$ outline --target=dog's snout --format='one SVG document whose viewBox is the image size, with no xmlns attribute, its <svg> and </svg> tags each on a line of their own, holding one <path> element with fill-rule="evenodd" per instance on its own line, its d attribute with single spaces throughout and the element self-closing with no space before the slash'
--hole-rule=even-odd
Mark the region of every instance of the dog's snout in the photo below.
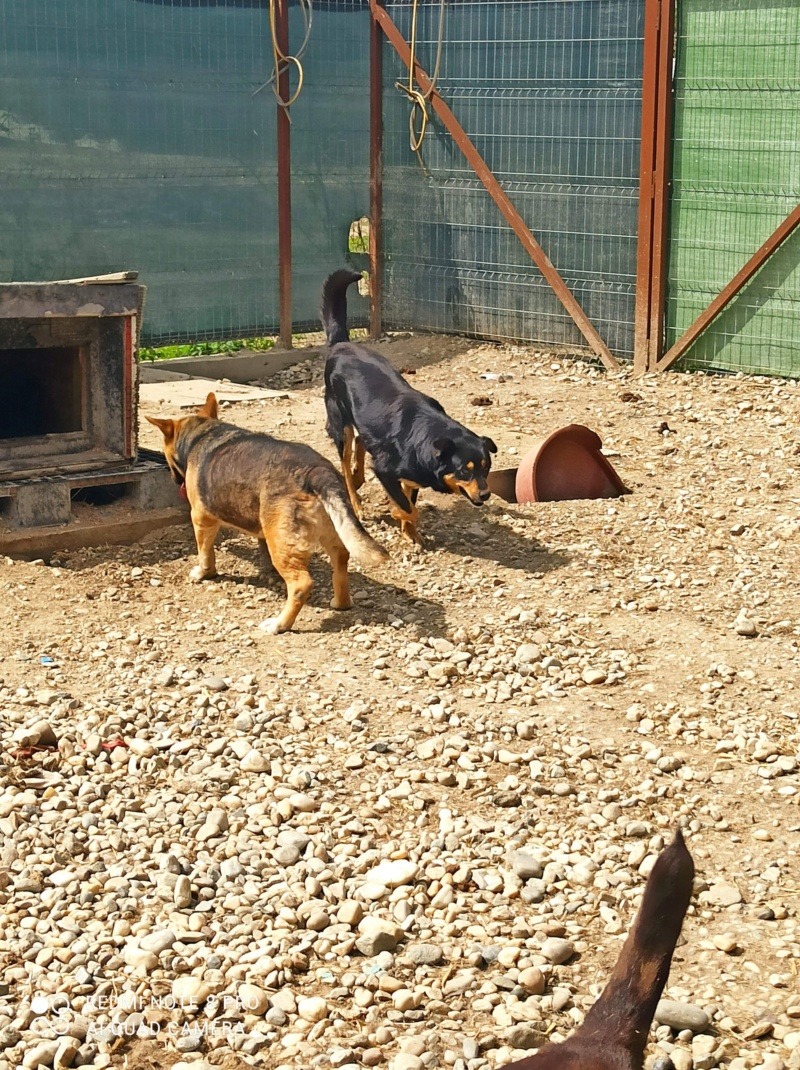
<svg viewBox="0 0 800 1070">
<path fill-rule="evenodd" d="M 491 495 L 491 491 L 487 488 L 480 491 L 480 498 L 481 502 L 485 502 L 489 499 Z"/>
</svg>

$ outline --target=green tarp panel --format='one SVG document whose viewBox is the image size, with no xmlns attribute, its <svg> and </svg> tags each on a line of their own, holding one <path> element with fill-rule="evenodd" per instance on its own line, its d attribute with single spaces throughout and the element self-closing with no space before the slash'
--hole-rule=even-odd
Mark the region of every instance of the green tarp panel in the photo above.
<svg viewBox="0 0 800 1070">
<path fill-rule="evenodd" d="M 48 280 L 136 268 L 149 290 L 143 335 L 146 342 L 269 333 L 278 327 L 276 104 L 269 86 L 257 93 L 273 67 L 268 3 L 253 0 L 0 0 L 0 281 Z M 312 38 L 306 56 L 306 87 L 292 111 L 294 167 L 294 314 L 298 322 L 315 323 L 321 278 L 344 260 L 348 224 L 368 207 L 368 19 L 364 2 L 315 4 Z M 291 46 L 299 47 L 303 28 L 298 7 L 291 8 Z"/>
<path fill-rule="evenodd" d="M 800 4 L 795 0 L 678 0 L 674 141 L 665 349 L 670 347 L 800 202 Z M 791 376 L 800 376 L 800 232 L 795 231 L 687 352 L 680 365 Z"/>
</svg>

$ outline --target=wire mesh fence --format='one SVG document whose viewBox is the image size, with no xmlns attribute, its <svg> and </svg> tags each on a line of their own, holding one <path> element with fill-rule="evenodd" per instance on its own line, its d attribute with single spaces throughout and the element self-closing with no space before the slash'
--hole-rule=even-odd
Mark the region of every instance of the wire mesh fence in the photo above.
<svg viewBox="0 0 800 1070">
<path fill-rule="evenodd" d="M 800 201 L 800 7 L 795 0 L 737 0 L 721 5 L 711 0 L 678 0 L 672 195 L 666 315 L 666 345 L 667 349 L 709 304 Z M 686 353 L 682 366 L 795 376 L 800 374 L 800 232 L 795 231 Z"/>
<path fill-rule="evenodd" d="M 463 0 L 446 8 L 438 87 L 477 148 L 611 350 L 618 356 L 632 357 L 641 104 L 643 13 L 642 0 Z M 537 342 L 579 350 L 586 347 L 581 335 L 449 136 L 435 119 L 431 121 L 421 152 L 426 174 L 408 144 L 408 99 L 393 88 L 404 72 L 396 56 L 387 49 L 384 101 L 384 182 L 385 318 L 390 324 Z M 440 26 L 440 0 L 426 0 L 418 6 L 417 58 L 429 74 L 434 70 Z M 411 0 L 390 0 L 386 8 L 408 41 L 411 34 Z"/>
<path fill-rule="evenodd" d="M 148 343 L 273 333 L 278 325 L 276 106 L 268 81 L 273 61 L 268 0 L 0 0 L 0 281 L 45 280 L 137 268 L 149 288 L 144 340 Z M 473 142 L 613 353 L 631 358 L 633 349 L 644 4 L 641 0 L 448 0 L 442 25 L 440 0 L 419 0 L 416 57 L 432 73 L 442 30 L 438 86 Z M 800 200 L 800 6 L 793 0 L 678 0 L 675 135 L 665 342 L 670 346 Z M 458 332 L 581 350 L 584 340 L 439 120 L 432 117 L 421 151 L 424 170 L 409 145 L 409 99 L 394 87 L 408 75 L 392 47 L 384 46 L 384 321 L 388 326 Z M 292 110 L 293 319 L 298 328 L 315 325 L 321 279 L 344 262 L 366 268 L 366 253 L 348 250 L 348 228 L 369 211 L 369 17 L 367 0 L 313 0 L 313 25 L 304 59 L 304 87 Z M 695 366 L 800 374 L 795 340 L 800 326 L 800 233 L 794 233 L 683 358 Z M 412 0 L 388 0 L 387 9 L 406 38 L 411 38 Z M 290 50 L 296 50 L 304 33 L 299 0 L 290 0 Z M 352 295 L 353 321 L 364 322 L 366 302 Z"/>
</svg>

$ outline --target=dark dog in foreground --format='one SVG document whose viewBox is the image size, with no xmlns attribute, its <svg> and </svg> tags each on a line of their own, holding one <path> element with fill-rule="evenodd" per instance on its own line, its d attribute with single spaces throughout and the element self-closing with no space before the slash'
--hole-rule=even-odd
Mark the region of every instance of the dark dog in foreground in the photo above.
<svg viewBox="0 0 800 1070">
<path fill-rule="evenodd" d="M 280 441 L 266 434 L 250 432 L 217 420 L 217 399 L 212 392 L 196 415 L 178 420 L 148 418 L 164 435 L 164 453 L 173 477 L 188 498 L 200 562 L 190 573 L 191 580 L 199 581 L 216 576 L 214 542 L 220 527 L 225 524 L 258 538 L 264 562 L 270 560 L 287 585 L 287 600 L 279 616 L 262 622 L 261 629 L 274 634 L 290 629 L 314 586 L 307 567 L 314 547 L 321 546 L 330 558 L 333 571 L 333 609 L 351 608 L 347 565 L 351 553 L 360 563 L 378 565 L 389 556 L 364 530 L 351 507 L 343 480 L 330 462 L 308 446 Z"/>
<path fill-rule="evenodd" d="M 574 1034 L 563 1043 L 546 1045 L 532 1056 L 507 1065 L 503 1070 L 641 1070 L 650 1026 L 669 973 L 671 961 L 692 892 L 695 865 L 679 830 L 673 840 L 660 855 L 649 877 L 640 909 L 605 989 Z"/>
<path fill-rule="evenodd" d="M 328 433 L 338 449 L 353 510 L 360 516 L 359 488 L 363 485 L 365 452 L 370 455 L 376 476 L 389 496 L 393 516 L 400 521 L 402 532 L 416 542 L 420 542 L 417 530 L 418 514 L 416 502 L 420 488 L 429 488 L 442 493 L 461 494 L 478 507 L 490 496 L 486 480 L 497 447 L 490 438 L 477 435 L 447 415 L 439 402 L 411 387 L 383 356 L 348 340 L 346 289 L 361 276 L 344 268 L 327 277 L 322 290 L 321 315 L 329 351 L 325 368 L 325 397 Z"/>
</svg>

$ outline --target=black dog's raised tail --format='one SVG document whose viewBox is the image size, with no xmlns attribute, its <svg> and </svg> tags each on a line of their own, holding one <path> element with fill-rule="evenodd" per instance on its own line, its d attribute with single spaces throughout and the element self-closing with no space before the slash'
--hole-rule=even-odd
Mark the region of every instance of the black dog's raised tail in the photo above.
<svg viewBox="0 0 800 1070">
<path fill-rule="evenodd" d="M 678 829 L 673 840 L 660 854 L 650 874 L 639 912 L 604 991 L 587 1014 L 580 1033 L 584 1044 L 604 1046 L 610 1042 L 626 1051 L 635 1065 L 641 1065 L 649 1029 L 669 973 L 672 957 L 691 897 L 695 870 L 692 858 Z"/>
<path fill-rule="evenodd" d="M 328 277 L 323 284 L 320 315 L 325 332 L 327 346 L 330 347 L 337 343 L 350 340 L 347 322 L 347 307 L 346 292 L 349 286 L 361 278 L 361 274 L 347 269 L 339 269 Z"/>
</svg>

